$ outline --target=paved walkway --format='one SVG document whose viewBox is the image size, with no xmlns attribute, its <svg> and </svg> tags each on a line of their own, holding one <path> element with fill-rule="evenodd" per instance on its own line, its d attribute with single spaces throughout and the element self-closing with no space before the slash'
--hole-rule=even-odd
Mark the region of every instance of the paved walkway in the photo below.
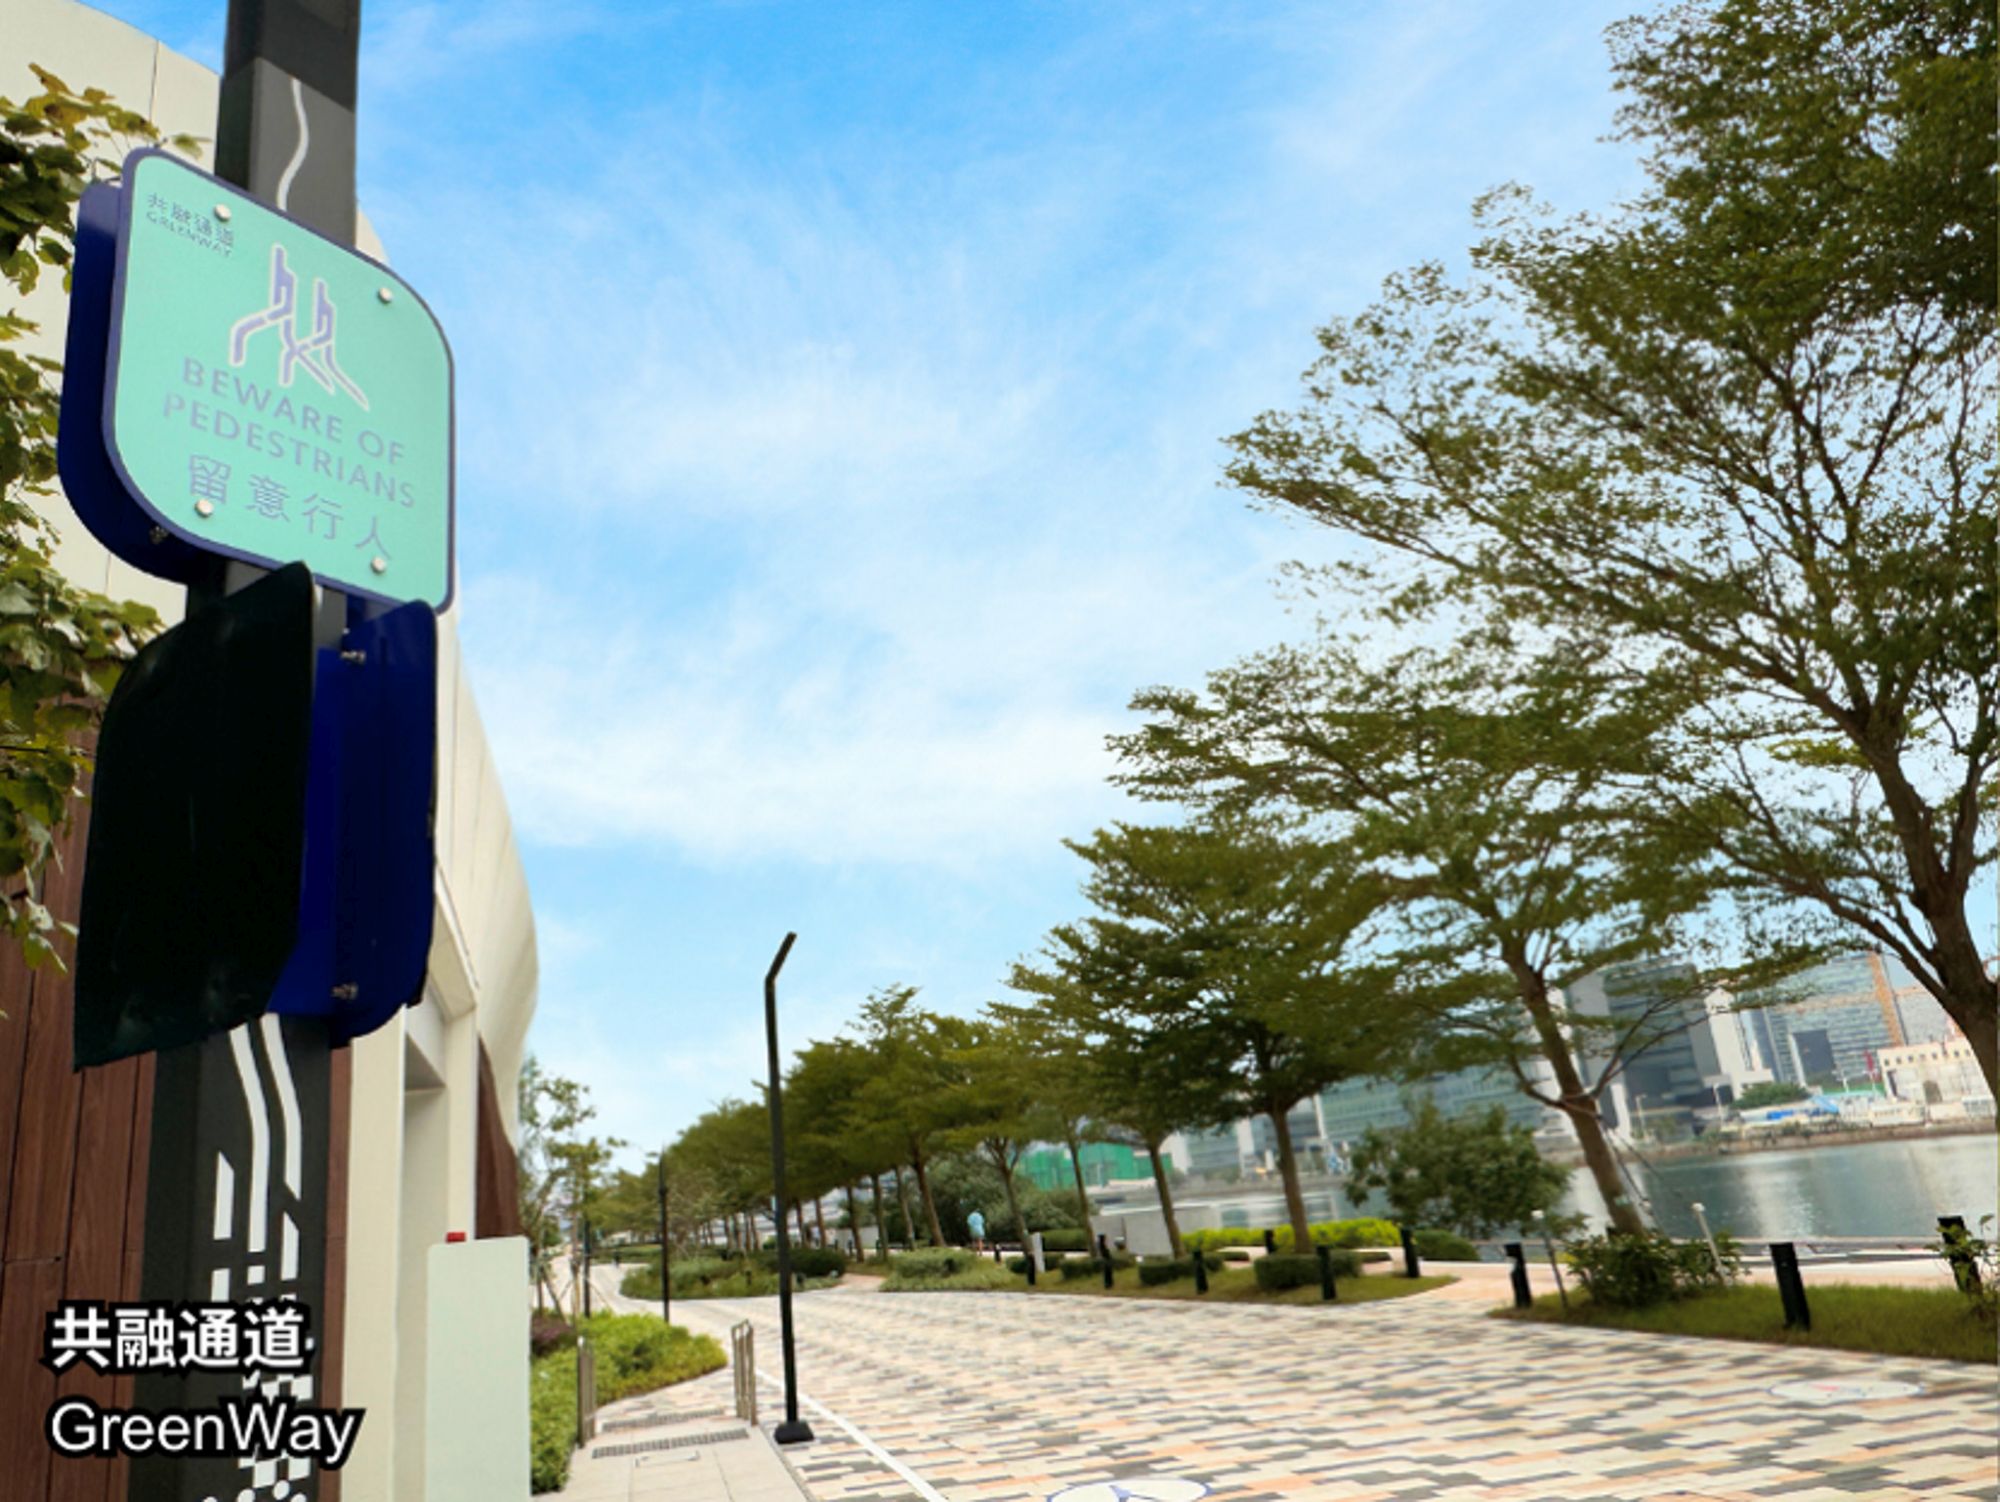
<svg viewBox="0 0 2000 1502">
<path fill-rule="evenodd" d="M 761 1426 L 749 1425 L 735 1414 L 732 1373 L 726 1367 L 704 1377 L 601 1407 L 596 1441 L 574 1452 L 569 1483 L 556 1497 L 561 1502 L 810 1502 L 807 1493 L 770 1441 L 771 1415 L 760 1411 Z M 601 1266 L 593 1275 L 592 1288 L 601 1308 L 657 1314 L 658 1304 L 629 1301 L 617 1292 L 622 1269 Z M 710 1320 L 692 1322 L 697 1332 L 712 1333 L 728 1351 L 726 1324 Z M 561 1267 L 558 1288 L 566 1286 L 567 1268 Z"/>
<path fill-rule="evenodd" d="M 817 1441 L 784 1456 L 817 1502 L 1038 1502 L 1068 1488 L 1115 1481 L 1133 1502 L 1242 1502 L 1654 1499 L 1658 1502 L 1992 1499 L 2000 1495 L 2000 1392 L 1993 1370 L 1956 1364 L 1509 1324 L 1483 1318 L 1489 1300 L 1465 1284 L 1436 1294 L 1346 1308 L 1221 1306 L 986 1294 L 882 1294 L 856 1287 L 805 1294 L 796 1301 L 801 1383 Z M 767 1411 L 776 1407 L 777 1309 L 770 1299 L 680 1303 L 674 1318 L 719 1335 L 738 1318 L 755 1323 Z M 1810 1385 L 1792 1397 L 1773 1388 L 1830 1382 L 1911 1383 L 1914 1395 L 1865 1400 Z M 1070 1502 L 1122 1502 L 1109 1488 L 1077 1494 Z"/>
</svg>

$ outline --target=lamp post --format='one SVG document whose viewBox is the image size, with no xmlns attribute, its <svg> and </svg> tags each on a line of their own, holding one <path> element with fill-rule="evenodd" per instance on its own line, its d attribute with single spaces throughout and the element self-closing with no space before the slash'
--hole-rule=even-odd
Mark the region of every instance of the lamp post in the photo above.
<svg viewBox="0 0 2000 1502">
<path fill-rule="evenodd" d="M 809 1442 L 815 1438 L 811 1429 L 799 1416 L 792 1309 L 789 1238 L 783 1209 L 787 1201 L 781 1099 L 782 1089 L 777 1032 L 776 979 L 797 937 L 788 931 L 765 977 L 765 1013 L 769 1078 L 768 1091 L 772 1138 L 775 1238 L 777 1255 L 786 1418 L 774 1432 L 773 1439 L 781 1445 Z"/>
<path fill-rule="evenodd" d="M 674 1307 L 672 1303 L 672 1268 L 666 1244 L 666 1148 L 660 1148 L 660 1323 L 667 1324 L 674 1322 Z"/>
</svg>

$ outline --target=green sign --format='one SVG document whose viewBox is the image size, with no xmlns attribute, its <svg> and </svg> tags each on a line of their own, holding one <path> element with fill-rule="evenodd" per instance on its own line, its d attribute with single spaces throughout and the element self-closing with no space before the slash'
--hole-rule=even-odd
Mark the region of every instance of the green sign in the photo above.
<svg viewBox="0 0 2000 1502">
<path fill-rule="evenodd" d="M 450 599 L 453 532 L 452 365 L 443 331 L 421 299 L 387 268 L 169 155 L 136 153 L 127 164 L 105 404 L 106 446 L 123 482 L 159 524 L 205 550 L 273 567 L 301 560 L 328 586 L 397 602 L 423 600 L 441 609 Z"/>
</svg>

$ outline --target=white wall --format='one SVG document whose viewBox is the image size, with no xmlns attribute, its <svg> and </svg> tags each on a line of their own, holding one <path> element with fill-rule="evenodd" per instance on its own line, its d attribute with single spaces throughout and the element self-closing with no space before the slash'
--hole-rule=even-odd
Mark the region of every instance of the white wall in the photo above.
<svg viewBox="0 0 2000 1502">
<path fill-rule="evenodd" d="M 428 1251 L 449 1231 L 474 1229 L 478 1043 L 487 1045 L 509 1136 L 516 1132 L 514 1091 L 536 992 L 537 966 L 531 905 L 504 796 L 459 651 L 454 617 L 440 619 L 436 922 L 426 1000 L 353 1048 L 344 1402 L 372 1410 L 342 1483 L 347 1502 L 423 1502 L 422 1428 Z M 70 0 L 0 0 L 0 93 L 17 101 L 39 89 L 28 64 L 38 63 L 75 88 L 101 87 L 167 134 L 214 135 L 218 81 L 213 73 L 122 22 Z M 55 562 L 76 583 L 122 598 L 144 600 L 170 623 L 182 614 L 183 591 L 109 557 L 58 498 L 44 510 L 61 535 Z M 60 359 L 67 317 L 60 278 L 51 276 L 18 311 L 42 324 L 30 347 Z M 387 260 L 365 217 L 357 235 L 363 250 Z M 219 41 L 225 7 L 217 3 L 213 15 Z M 208 165 L 206 140 L 193 159 Z"/>
</svg>

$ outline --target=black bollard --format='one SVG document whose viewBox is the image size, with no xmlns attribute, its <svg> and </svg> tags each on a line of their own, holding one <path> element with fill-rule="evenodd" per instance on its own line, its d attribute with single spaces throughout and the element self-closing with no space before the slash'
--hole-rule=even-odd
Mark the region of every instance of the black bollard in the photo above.
<svg viewBox="0 0 2000 1502">
<path fill-rule="evenodd" d="M 1810 1312 L 1794 1244 L 1790 1243 L 1772 1243 L 1769 1248 L 1783 1307 L 1785 1328 L 1810 1329 Z"/>
<path fill-rule="evenodd" d="M 1264 1250 L 1267 1255 L 1273 1255 L 1276 1251 L 1276 1241 L 1274 1229 L 1266 1228 L 1263 1232 L 1263 1242 Z"/>
<path fill-rule="evenodd" d="M 1202 1295 L 1208 1292 L 1209 1287 L 1204 1250 L 1197 1249 L 1193 1253 L 1193 1272 L 1197 1294 Z"/>
<path fill-rule="evenodd" d="M 1421 1264 L 1411 1230 L 1405 1226 L 1399 1231 L 1405 1258 L 1405 1277 L 1416 1278 L 1421 1275 Z"/>
<path fill-rule="evenodd" d="M 1317 1256 L 1322 1297 L 1323 1301 L 1337 1301 L 1337 1293 L 1332 1258 L 1332 1248 L 1325 1244 L 1316 1244 L 1315 1251 Z"/>
<path fill-rule="evenodd" d="M 993 1248 L 993 1259 L 997 1265 L 1003 1262 L 1002 1251 L 1000 1245 L 996 1242 Z"/>
<path fill-rule="evenodd" d="M 1103 1285 L 1107 1290 L 1114 1287 L 1115 1272 L 1113 1263 L 1107 1251 L 1101 1260 Z M 1099 1243 L 1102 1247 L 1102 1237 Z"/>
<path fill-rule="evenodd" d="M 1036 1286 L 1037 1280 L 1036 1260 L 1031 1246 L 1025 1253 L 1025 1274 L 1027 1283 L 1031 1287 Z"/>
<path fill-rule="evenodd" d="M 1532 1306 L 1533 1301 L 1527 1268 L 1525 1252 L 1521 1242 L 1506 1243 L 1503 1250 L 1512 1263 L 1510 1275 L 1515 1308 L 1524 1309 Z"/>
<path fill-rule="evenodd" d="M 1110 1257 L 1110 1252 L 1107 1235 L 1100 1233 L 1097 1237 L 1097 1245 L 1099 1258 L 1108 1262 Z"/>
<path fill-rule="evenodd" d="M 1963 1217 L 1956 1215 L 1938 1216 L 1937 1221 L 1956 1284 L 1962 1293 L 1975 1294 L 1981 1290 L 1981 1279 L 1977 1259 L 1968 1245 L 1969 1237 Z"/>
</svg>

